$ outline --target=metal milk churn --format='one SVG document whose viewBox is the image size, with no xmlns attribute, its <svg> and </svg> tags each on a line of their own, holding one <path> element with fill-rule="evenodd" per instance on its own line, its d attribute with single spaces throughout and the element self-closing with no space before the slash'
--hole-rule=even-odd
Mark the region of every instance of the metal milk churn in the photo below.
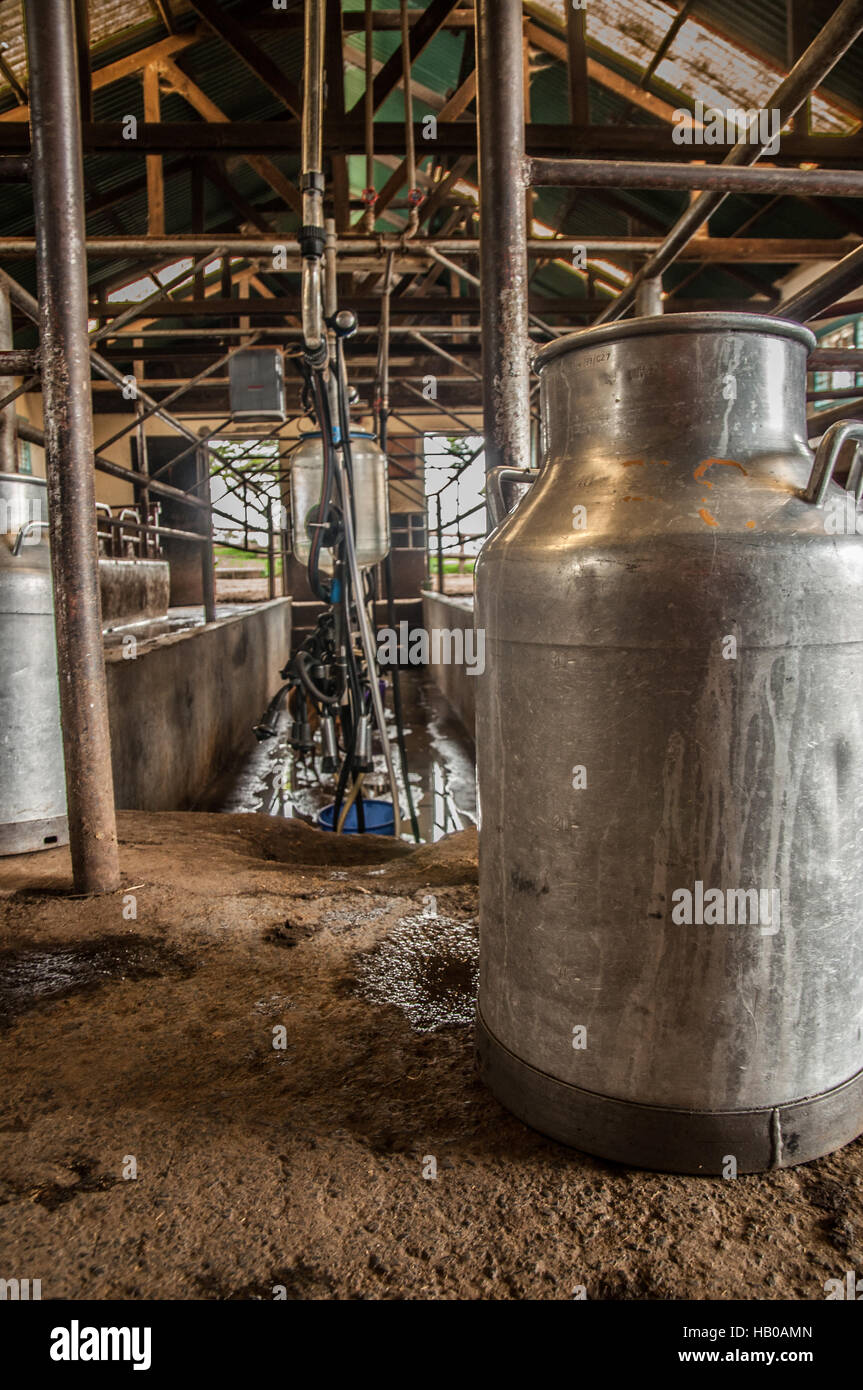
<svg viewBox="0 0 863 1390">
<path fill-rule="evenodd" d="M 61 732 L 52 585 L 47 528 L 46 481 L 25 475 L 0 474 L 0 855 L 22 853 L 68 843 L 64 765 Z"/>
<path fill-rule="evenodd" d="M 815 339 L 803 326 L 747 314 L 681 314 L 604 326 L 559 340 L 539 351 L 544 461 L 531 491 L 486 542 L 477 565 L 477 626 L 486 630 L 486 671 L 478 683 L 477 742 L 480 801 L 481 966 L 477 1047 L 482 1075 L 499 1100 L 533 1127 L 574 1147 L 640 1167 L 728 1175 L 804 1162 L 850 1141 L 863 1130 L 863 538 L 856 530 L 859 467 L 838 482 L 862 426 L 844 424 L 827 431 L 813 465 L 805 419 L 806 359 Z"/>
</svg>

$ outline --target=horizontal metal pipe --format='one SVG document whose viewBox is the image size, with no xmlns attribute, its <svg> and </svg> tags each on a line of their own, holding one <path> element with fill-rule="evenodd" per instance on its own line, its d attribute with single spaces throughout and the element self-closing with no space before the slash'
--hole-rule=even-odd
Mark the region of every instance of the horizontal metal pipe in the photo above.
<svg viewBox="0 0 863 1390">
<path fill-rule="evenodd" d="M 863 170 L 808 169 L 764 167 L 707 166 L 649 162 L 552 158 L 530 158 L 525 161 L 525 181 L 528 186 L 623 188 L 711 191 L 758 194 L 850 197 L 863 195 Z"/>
<path fill-rule="evenodd" d="M 39 365 L 39 355 L 38 351 L 7 349 L 0 352 L 0 375 L 6 375 L 29 374 L 38 369 Z"/>
<path fill-rule="evenodd" d="M 841 257 L 848 249 L 847 241 L 839 238 L 711 237 L 708 245 L 685 246 L 680 253 L 682 259 L 792 261 Z M 477 238 L 441 239 L 416 239 L 406 243 L 400 237 L 358 238 L 343 236 L 336 242 L 339 258 L 363 257 L 376 259 L 382 267 L 389 251 L 407 259 L 434 259 L 433 252 L 450 256 L 475 255 L 479 251 Z M 86 243 L 88 256 L 95 258 L 158 261 L 175 257 L 207 255 L 213 246 L 212 238 L 190 236 L 170 238 L 89 237 Z M 651 254 L 664 244 L 661 237 L 565 237 L 531 237 L 527 243 L 529 257 L 569 257 L 574 250 L 584 248 L 588 256 L 610 254 Z M 277 254 L 280 267 L 300 271 L 300 247 L 297 241 L 274 237 L 220 237 L 220 244 L 228 256 L 273 259 Z M 0 258 L 25 259 L 35 255 L 34 237 L 0 236 Z M 727 166 L 698 166 L 701 173 Z M 679 166 L 688 174 L 689 166 Z"/>
</svg>

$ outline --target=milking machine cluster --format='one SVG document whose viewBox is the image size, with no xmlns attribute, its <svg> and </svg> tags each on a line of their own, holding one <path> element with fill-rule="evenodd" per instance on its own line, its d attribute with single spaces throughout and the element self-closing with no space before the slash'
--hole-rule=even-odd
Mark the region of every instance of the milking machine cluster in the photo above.
<svg viewBox="0 0 863 1390">
<path fill-rule="evenodd" d="M 280 713 L 287 705 L 291 714 L 290 745 L 305 758 L 315 757 L 314 725 L 320 733 L 320 771 L 337 777 L 332 828 L 366 830 L 371 807 L 379 825 L 381 803 L 363 801 L 363 781 L 373 768 L 373 730 L 377 729 L 391 792 L 393 834 L 402 833 L 399 796 L 384 708 L 385 682 L 376 658 L 373 566 L 388 561 L 390 546 L 387 459 L 372 435 L 352 430 L 344 343 L 358 327 L 355 314 L 337 308 L 335 224 L 324 221 L 321 143 L 324 6 L 314 3 L 306 5 L 304 102 L 302 136 L 303 225 L 299 234 L 302 262 L 303 373 L 314 430 L 303 435 L 291 461 L 291 506 L 294 555 L 306 563 L 311 592 L 326 606 L 315 628 L 280 673 L 285 682 L 254 731 L 260 739 L 276 736 Z M 392 669 L 393 700 L 404 787 L 414 836 L 420 840 L 407 770 L 397 671 Z M 386 440 L 386 409 L 377 412 L 381 442 Z M 392 605 L 390 573 L 387 562 L 388 598 Z M 386 373 L 386 356 L 379 354 L 379 367 Z M 378 381 L 378 400 L 388 394 Z"/>
<path fill-rule="evenodd" d="M 367 830 L 363 779 L 373 770 L 373 729 L 377 726 L 391 788 L 393 830 L 400 832 L 399 799 L 383 705 L 386 684 L 377 666 L 373 624 L 375 591 L 372 568 L 389 554 L 389 523 L 386 457 L 370 435 L 351 431 L 343 343 L 356 326 L 354 314 L 341 313 L 325 318 L 327 332 L 334 337 L 335 360 L 320 368 L 306 355 L 303 366 L 316 429 L 306 434 L 291 459 L 291 493 L 294 555 L 306 561 L 311 592 L 326 606 L 314 629 L 281 671 L 284 683 L 255 730 L 260 740 L 277 735 L 281 711 L 287 706 L 291 716 L 289 744 L 302 758 L 318 762 L 322 774 L 337 777 L 332 822 L 335 829 Z M 409 802 L 410 796 L 399 701 L 396 697 L 397 739 L 402 757 L 403 778 Z M 391 673 L 395 692 L 399 673 Z M 416 818 L 410 809 L 417 839 Z"/>
</svg>

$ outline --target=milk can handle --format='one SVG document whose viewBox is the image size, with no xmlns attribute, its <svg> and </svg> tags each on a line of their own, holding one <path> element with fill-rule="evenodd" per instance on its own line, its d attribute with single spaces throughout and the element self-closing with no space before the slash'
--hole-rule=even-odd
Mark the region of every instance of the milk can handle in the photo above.
<svg viewBox="0 0 863 1390">
<path fill-rule="evenodd" d="M 502 482 L 534 483 L 539 475 L 540 469 L 527 469 L 523 470 L 510 467 L 497 467 L 488 473 L 486 481 L 486 501 L 495 529 L 514 508 L 507 507 L 503 495 Z"/>
<path fill-rule="evenodd" d="M 863 421 L 845 421 L 835 423 L 826 430 L 818 447 L 808 485 L 803 499 L 821 508 L 824 504 L 843 445 L 850 441 L 863 442 Z M 853 462 L 845 491 L 854 491 L 855 501 L 859 503 L 863 494 L 863 467 L 857 469 L 857 476 L 854 480 L 855 468 Z"/>
</svg>

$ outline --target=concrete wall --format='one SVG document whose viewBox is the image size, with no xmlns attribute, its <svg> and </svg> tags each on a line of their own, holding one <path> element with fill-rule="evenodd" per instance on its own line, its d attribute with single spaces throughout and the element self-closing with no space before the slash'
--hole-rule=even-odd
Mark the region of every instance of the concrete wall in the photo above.
<svg viewBox="0 0 863 1390">
<path fill-rule="evenodd" d="M 211 782 L 255 741 L 251 731 L 280 682 L 278 674 L 290 651 L 291 599 L 280 598 L 212 624 L 139 643 L 135 659 L 126 658 L 121 647 L 105 653 L 116 804 L 121 809 L 184 810 L 194 806 Z"/>
<path fill-rule="evenodd" d="M 469 734 L 473 739 L 475 730 L 475 695 L 478 676 L 469 674 L 465 665 L 445 664 L 429 664 L 429 672 Z M 473 601 L 469 598 L 443 595 L 428 591 L 423 592 L 423 622 L 427 631 L 434 629 L 473 629 Z"/>
<path fill-rule="evenodd" d="M 149 619 L 154 620 L 167 614 L 170 586 L 169 564 L 164 560 L 120 559 L 103 557 L 98 560 L 103 628 Z"/>
</svg>

